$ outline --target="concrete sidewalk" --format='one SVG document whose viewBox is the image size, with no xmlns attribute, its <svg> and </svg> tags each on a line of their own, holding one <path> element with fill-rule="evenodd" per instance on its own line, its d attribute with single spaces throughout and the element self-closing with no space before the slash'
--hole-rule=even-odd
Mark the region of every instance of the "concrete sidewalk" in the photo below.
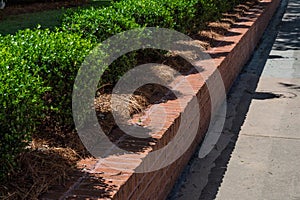
<svg viewBox="0 0 300 200">
<path fill-rule="evenodd" d="M 285 13 L 279 27 L 279 31 L 276 39 L 264 68 L 255 93 L 253 95 L 249 110 L 244 123 L 239 134 L 239 137 L 232 155 L 222 184 L 217 195 L 217 199 L 227 200 L 236 199 L 250 200 L 257 199 L 300 199 L 300 0 L 290 0 Z"/>
<path fill-rule="evenodd" d="M 200 159 L 197 152 L 181 176 L 168 199 L 184 200 L 213 199 L 228 200 L 243 199 L 257 199 L 300 200 L 300 0 L 282 0 L 281 5 L 272 20 L 250 62 L 245 67 L 228 95 L 227 104 L 227 113 L 225 125 L 222 133 L 214 149 L 204 158 Z"/>
</svg>

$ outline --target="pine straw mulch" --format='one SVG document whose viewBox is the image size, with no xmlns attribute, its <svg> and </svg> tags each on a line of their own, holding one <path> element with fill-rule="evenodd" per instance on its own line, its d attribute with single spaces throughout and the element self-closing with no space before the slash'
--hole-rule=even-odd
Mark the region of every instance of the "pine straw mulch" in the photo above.
<svg viewBox="0 0 300 200">
<path fill-rule="evenodd" d="M 57 125 L 49 119 L 44 122 L 44 125 L 38 134 L 34 135 L 31 145 L 27 152 L 23 154 L 18 158 L 19 164 L 19 169 L 14 171 L 10 174 L 8 182 L 4 183 L 0 185 L 0 199 L 38 199 L 40 195 L 44 193 L 53 186 L 59 185 L 63 188 L 73 174 L 80 172 L 81 167 L 76 165 L 80 159 L 91 157 L 82 144 L 73 127 L 65 127 Z M 234 11 L 224 14 L 222 19 L 216 22 L 211 22 L 202 30 L 191 36 L 193 39 L 197 39 L 206 50 L 219 44 L 222 37 L 227 34 L 231 26 L 250 8 L 256 5 L 256 0 L 248 0 L 250 1 L 236 7 Z M 155 85 L 148 85 L 137 90 L 131 99 L 124 99 L 130 102 L 130 115 L 141 113 L 151 105 L 156 103 L 160 103 L 163 98 L 166 100 L 174 98 L 171 96 L 165 99 L 165 95 L 169 92 L 166 88 Z M 116 127 L 111 112 L 110 104 L 112 85 L 107 85 L 98 89 L 95 101 L 95 107 L 99 122 L 102 127 L 107 134 Z M 170 54 L 163 56 L 158 52 L 155 61 L 156 62 L 168 65 L 184 73 L 190 69 L 191 65 L 178 56 Z M 168 79 L 171 74 L 161 78 Z M 143 60 L 142 63 L 147 63 L 149 60 Z M 168 72 L 164 72 L 160 74 L 168 74 Z"/>
</svg>

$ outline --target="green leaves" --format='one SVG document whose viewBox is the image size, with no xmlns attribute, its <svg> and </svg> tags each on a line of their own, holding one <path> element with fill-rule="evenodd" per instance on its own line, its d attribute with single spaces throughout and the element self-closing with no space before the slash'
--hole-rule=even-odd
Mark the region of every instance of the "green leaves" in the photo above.
<svg viewBox="0 0 300 200">
<path fill-rule="evenodd" d="M 111 6 L 102 8 L 85 8 L 66 12 L 61 27 L 53 31 L 47 29 L 43 30 L 40 26 L 33 30 L 28 29 L 20 31 L 14 35 L 0 36 L 0 112 L 0 180 L 4 177 L 15 164 L 14 159 L 29 144 L 31 136 L 41 119 L 50 113 L 55 115 L 57 122 L 61 124 L 72 124 L 71 99 L 73 84 L 78 70 L 85 57 L 96 44 L 103 41 L 116 34 L 128 30 L 147 26 L 174 29 L 184 33 L 192 33 L 196 27 L 218 17 L 220 13 L 226 11 L 235 5 L 241 0 L 163 0 L 123 0 L 114 2 Z M 134 51 L 119 58 L 107 68 L 102 77 L 99 84 L 114 83 L 127 71 L 136 65 L 137 60 Z"/>
<path fill-rule="evenodd" d="M 68 12 L 63 19 L 63 23 L 62 30 L 67 31 L 79 33 L 88 38 L 93 38 L 96 42 L 103 41 L 117 33 L 134 28 L 138 28 L 140 25 L 136 24 L 133 18 L 126 16 L 121 12 L 118 12 L 111 6 L 98 9 L 93 7 L 86 9 L 82 9 L 75 12 Z"/>
<path fill-rule="evenodd" d="M 120 13 L 124 16 L 128 18 L 130 18 L 130 17 L 134 19 L 136 23 L 143 27 L 143 26 L 154 27 L 159 27 L 172 28 L 174 27 L 174 23 L 173 18 L 171 15 L 170 11 L 166 9 L 166 7 L 162 5 L 159 1 L 153 0 L 139 0 L 141 1 L 133 0 L 128 0 L 124 1 L 121 1 L 117 3 L 113 4 L 113 6 L 115 9 L 117 14 Z"/>
<path fill-rule="evenodd" d="M 93 46 L 90 40 L 81 38 L 81 35 L 64 32 L 60 30 L 53 31 L 38 29 L 19 31 L 15 36 L 9 35 L 4 37 L 0 37 L 0 105 L 1 106 L 0 113 L 0 160 L 1 164 L 0 173 L 0 180 L 9 170 L 16 156 L 23 151 L 30 141 L 31 135 L 34 131 L 42 117 L 51 110 L 56 112 L 57 120 L 63 119 L 69 123 L 71 122 L 71 95 L 73 83 L 78 69 L 85 56 L 89 53 Z M 46 91 L 53 99 L 52 104 L 46 103 L 43 99 Z"/>
<path fill-rule="evenodd" d="M 199 0 L 166 0 L 162 1 L 158 0 L 126 0 L 114 2 L 111 6 L 103 8 L 96 8 L 92 7 L 75 11 L 68 11 L 63 20 L 63 30 L 80 33 L 85 37 L 89 37 L 93 38 L 97 41 L 103 41 L 113 35 L 121 32 L 135 28 L 148 26 L 149 27 L 158 27 L 174 29 L 185 32 L 188 26 L 192 26 L 192 22 L 194 21 L 197 14 Z"/>
</svg>

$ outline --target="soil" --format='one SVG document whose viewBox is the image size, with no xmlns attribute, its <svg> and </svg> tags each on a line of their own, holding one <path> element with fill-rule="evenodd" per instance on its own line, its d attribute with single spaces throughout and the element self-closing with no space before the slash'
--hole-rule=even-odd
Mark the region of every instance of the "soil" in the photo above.
<svg viewBox="0 0 300 200">
<path fill-rule="evenodd" d="M 23 154 L 18 158 L 20 165 L 18 170 L 11 173 L 8 182 L 0 186 L 0 197 L 6 199 L 36 199 L 49 189 L 58 186 L 63 188 L 74 173 L 80 173 L 82 166 L 78 166 L 79 161 L 83 159 L 91 156 L 83 146 L 76 132 L 73 127 L 64 127 L 54 121 L 50 117 L 43 121 L 38 133 L 33 136 L 33 140 L 27 152 Z M 250 1 L 238 6 L 230 13 L 225 13 L 219 21 L 208 23 L 206 27 L 189 36 L 198 41 L 198 42 L 204 49 L 208 49 L 217 46 L 223 36 L 229 34 L 229 29 L 249 8 L 255 4 L 256 0 L 248 0 Z M 121 96 L 120 100 L 128 101 L 130 106 L 130 115 L 134 118 L 138 119 L 149 106 L 175 98 L 172 92 L 162 86 L 150 84 L 138 89 L 132 97 L 125 96 Z M 112 130 L 117 129 L 114 119 L 111 112 L 111 106 L 110 102 L 111 98 L 112 85 L 108 84 L 100 88 L 96 93 L 95 104 L 96 113 L 100 124 L 104 131 L 113 142 L 115 135 L 111 134 Z M 64 1 L 60 2 L 44 3 L 37 3 L 29 5 L 14 5 L 6 8 L 1 14 L 12 15 L 30 12 L 34 12 L 52 9 L 82 5 L 86 3 L 86 0 L 78 0 L 73 2 Z M 153 62 L 167 65 L 183 74 L 191 72 L 191 65 L 177 55 L 171 53 L 164 55 L 160 52 L 154 51 L 153 59 L 145 60 L 142 53 L 138 54 L 140 56 L 138 64 Z M 160 74 L 165 81 L 171 80 L 174 75 L 171 72 L 162 70 Z M 146 144 L 153 143 L 153 140 L 147 140 Z M 139 125 L 139 121 L 134 121 L 130 122 Z M 128 139 L 132 140 L 132 136 Z"/>
</svg>

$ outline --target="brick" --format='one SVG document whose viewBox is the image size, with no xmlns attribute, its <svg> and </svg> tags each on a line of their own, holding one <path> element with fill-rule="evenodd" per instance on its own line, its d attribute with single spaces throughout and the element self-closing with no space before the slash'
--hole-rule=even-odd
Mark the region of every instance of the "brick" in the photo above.
<svg viewBox="0 0 300 200">
<path fill-rule="evenodd" d="M 119 147 L 135 152 L 142 151 L 142 155 L 134 154 L 115 155 L 105 159 L 102 165 L 97 166 L 97 162 L 95 159 L 88 159 L 78 163 L 79 167 L 87 169 L 93 169 L 96 165 L 93 176 L 100 180 L 87 179 L 83 181 L 78 188 L 73 190 L 68 199 L 88 199 L 87 193 L 96 197 L 107 198 L 104 194 L 109 194 L 112 199 L 128 200 L 135 199 L 147 200 L 164 199 L 168 194 L 181 171 L 187 163 L 190 157 L 193 153 L 197 144 L 202 140 L 210 123 L 212 100 L 210 95 L 222 93 L 222 88 L 214 88 L 214 91 L 210 91 L 207 84 L 216 82 L 217 75 L 216 70 L 221 74 L 226 91 L 229 90 L 233 82 L 243 66 L 249 58 L 280 1 L 278 0 L 263 0 L 261 5 L 249 10 L 246 17 L 241 18 L 230 31 L 239 33 L 239 35 L 230 35 L 224 36 L 223 41 L 230 45 L 220 46 L 212 49 L 206 52 L 213 58 L 211 61 L 203 60 L 196 63 L 199 66 L 203 67 L 204 71 L 200 73 L 191 74 L 177 77 L 171 85 L 178 86 L 174 89 L 186 95 L 178 95 L 178 99 L 168 101 L 159 105 L 154 105 L 145 112 L 152 113 L 147 115 L 145 122 L 148 124 L 153 123 L 153 126 L 159 126 L 163 123 L 163 128 L 152 135 L 155 141 L 128 139 L 119 143 Z M 166 161 L 168 156 L 175 156 L 167 152 L 163 152 L 157 157 L 155 161 L 150 160 L 147 155 L 152 149 L 157 150 L 165 146 L 174 141 L 174 137 L 178 136 L 178 143 L 174 143 L 171 149 L 174 153 L 181 149 L 181 144 L 188 142 L 187 134 L 183 135 L 177 135 L 180 124 L 185 127 L 186 132 L 193 131 L 194 126 L 199 125 L 196 136 L 190 145 L 179 159 L 175 160 L 172 164 L 164 168 L 154 172 L 137 174 L 134 173 L 134 168 L 142 162 L 146 166 L 150 165 L 154 162 Z M 198 108 L 192 102 L 198 98 L 199 113 L 193 111 Z M 124 133 L 115 130 L 114 136 L 124 136 Z M 160 119 L 165 115 L 165 121 L 155 121 L 150 119 Z M 191 118 L 183 122 L 180 121 L 186 115 Z M 192 91 L 186 91 L 187 84 L 192 86 Z M 200 122 L 196 121 L 197 114 L 200 114 Z M 48 197 L 55 198 L 61 195 L 53 197 L 53 193 L 49 193 Z M 215 101 L 217 106 L 220 102 Z M 182 82 L 184 78 L 187 82 Z"/>
</svg>

